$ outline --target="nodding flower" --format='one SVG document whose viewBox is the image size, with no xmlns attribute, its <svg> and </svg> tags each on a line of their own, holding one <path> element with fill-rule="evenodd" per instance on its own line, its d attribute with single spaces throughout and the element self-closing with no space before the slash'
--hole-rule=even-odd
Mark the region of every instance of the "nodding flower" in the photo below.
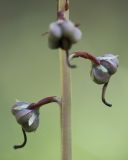
<svg viewBox="0 0 128 160">
<path fill-rule="evenodd" d="M 106 54 L 102 56 L 95 57 L 95 56 L 87 52 L 77 51 L 79 52 L 76 52 L 71 55 L 70 54 L 69 60 L 69 64 L 70 62 L 73 58 L 83 57 L 81 58 L 89 59 L 92 63 L 92 65 L 90 74 L 94 82 L 98 84 L 104 84 L 102 90 L 102 102 L 106 105 L 110 107 L 113 105 L 109 103 L 105 100 L 105 94 L 107 86 L 109 82 L 111 76 L 115 73 L 116 73 L 119 63 L 118 56 L 116 55 L 114 55 L 110 53 Z"/>
<path fill-rule="evenodd" d="M 36 130 L 38 128 L 39 124 L 39 108 L 35 109 L 31 109 L 28 107 L 32 104 L 30 103 L 17 101 L 15 105 L 12 108 L 12 112 L 15 117 L 17 121 L 22 127 L 26 132 L 32 132 Z"/>
<path fill-rule="evenodd" d="M 32 103 L 17 101 L 13 106 L 11 112 L 12 110 L 12 113 L 15 117 L 17 122 L 21 125 L 23 134 L 24 136 L 24 140 L 23 144 L 19 145 L 15 145 L 14 147 L 15 149 L 22 148 L 26 145 L 27 139 L 26 132 L 32 132 L 36 130 L 38 128 L 39 124 L 39 109 L 40 107 L 45 105 L 46 104 L 54 102 L 58 103 L 60 106 L 61 102 L 61 101 L 59 97 L 53 96 L 51 97 L 47 97 L 41 100 L 36 103 Z"/>
<path fill-rule="evenodd" d="M 91 74 L 94 81 L 98 84 L 103 84 L 108 82 L 111 76 L 112 75 L 116 72 L 119 64 L 118 56 L 116 56 L 112 54 L 108 53 L 109 54 L 106 54 L 102 56 L 96 57 L 96 59 L 100 61 L 100 65 L 97 65 L 93 63 L 92 66 Z"/>
<path fill-rule="evenodd" d="M 48 43 L 50 48 L 52 49 L 56 49 L 60 48 L 66 51 L 66 57 L 68 66 L 72 68 L 76 66 L 69 65 L 71 64 L 68 61 L 69 54 L 69 50 L 72 46 L 72 45 L 76 43 L 81 39 L 82 35 L 81 31 L 80 30 L 77 25 L 75 25 L 72 21 L 68 20 L 65 19 L 63 15 L 64 14 L 63 12 L 59 12 L 59 15 L 58 20 L 50 24 L 49 27 Z"/>
</svg>

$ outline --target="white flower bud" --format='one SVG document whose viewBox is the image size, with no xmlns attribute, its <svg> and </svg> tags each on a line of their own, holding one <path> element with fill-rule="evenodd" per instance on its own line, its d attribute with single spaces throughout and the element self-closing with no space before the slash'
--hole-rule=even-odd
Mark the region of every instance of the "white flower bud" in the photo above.
<svg viewBox="0 0 128 160">
<path fill-rule="evenodd" d="M 56 22 L 54 22 L 50 24 L 49 29 L 49 33 L 48 42 L 49 46 L 51 49 L 55 49 L 59 48 L 59 40 L 62 36 L 62 32 L 60 27 L 58 23 Z"/>
<path fill-rule="evenodd" d="M 73 31 L 72 30 L 72 34 L 70 38 L 72 42 L 72 43 L 76 43 L 81 39 L 82 35 L 81 31 L 79 30 L 80 29 L 75 27 Z"/>
<path fill-rule="evenodd" d="M 109 53 L 107 54 L 106 54 L 102 57 L 97 57 L 97 59 L 99 59 L 102 65 L 104 65 L 108 70 L 108 71 L 111 75 L 115 73 L 117 70 L 119 63 L 119 61 L 117 57 L 119 56 L 116 56 L 110 53 Z"/>
<path fill-rule="evenodd" d="M 101 65 L 99 65 L 95 66 L 97 65 L 93 66 L 91 72 L 91 76 L 94 82 L 98 84 L 103 84 L 109 81 L 110 77 L 110 75 L 105 67 Z"/>
<path fill-rule="evenodd" d="M 74 23 L 69 20 L 67 21 L 68 20 L 64 21 L 61 25 L 62 25 L 62 29 L 64 37 L 68 37 L 70 39 L 71 43 L 75 43 L 79 41 L 81 38 L 82 34 L 80 30 L 79 31 L 79 27 L 78 29 L 74 24 Z"/>
<path fill-rule="evenodd" d="M 61 28 L 60 27 L 58 23 L 56 22 L 54 22 L 50 24 L 49 29 L 49 34 L 55 38 L 61 38 L 62 34 Z"/>
<path fill-rule="evenodd" d="M 118 60 L 117 56 L 115 56 L 111 54 L 106 54 L 103 56 L 97 57 L 97 61 L 98 60 L 100 61 L 100 65 L 93 64 L 92 66 L 91 75 L 93 79 L 93 81 L 97 83 L 98 84 L 104 84 L 108 82 L 112 74 L 114 74 L 117 70 L 119 64 L 119 60 Z"/>
<path fill-rule="evenodd" d="M 39 110 L 37 109 L 32 109 L 34 110 L 29 109 L 29 107 L 31 103 L 21 102 L 16 102 L 16 103 L 12 108 L 12 112 L 15 117 L 17 121 L 22 127 L 26 132 L 30 132 L 34 131 L 38 128 L 39 124 Z"/>
<path fill-rule="evenodd" d="M 69 38 L 72 33 L 72 30 L 73 32 L 75 25 L 74 27 L 74 23 L 69 20 L 64 20 L 66 21 L 62 21 L 64 22 L 60 24 L 63 32 L 64 37 L 68 37 L 69 35 Z"/>
</svg>

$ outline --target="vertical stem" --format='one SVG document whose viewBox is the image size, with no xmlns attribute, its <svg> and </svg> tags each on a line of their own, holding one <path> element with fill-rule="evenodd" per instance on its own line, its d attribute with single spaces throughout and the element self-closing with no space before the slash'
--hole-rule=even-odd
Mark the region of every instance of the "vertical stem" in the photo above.
<svg viewBox="0 0 128 160">
<path fill-rule="evenodd" d="M 61 120 L 61 134 L 62 152 L 62 160 L 71 160 L 72 158 L 71 140 L 71 92 L 70 72 L 70 68 L 67 66 L 66 57 L 65 51 L 61 49 L 59 49 L 60 59 L 60 65 L 61 79 L 62 95 L 62 99 L 61 116 L 60 114 Z M 65 7 L 65 4 L 68 3 L 67 0 L 58 0 L 58 11 L 64 11 Z M 65 10 L 65 15 L 64 15 L 66 19 L 69 19 L 69 8 L 66 12 Z"/>
</svg>

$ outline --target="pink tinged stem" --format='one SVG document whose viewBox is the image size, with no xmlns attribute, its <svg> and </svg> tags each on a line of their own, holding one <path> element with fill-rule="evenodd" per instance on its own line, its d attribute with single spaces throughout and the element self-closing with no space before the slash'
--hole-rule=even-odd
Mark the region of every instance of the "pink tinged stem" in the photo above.
<svg viewBox="0 0 128 160">
<path fill-rule="evenodd" d="M 69 5 L 68 0 L 66 0 L 65 3 L 64 8 L 63 6 L 63 10 L 62 7 L 60 11 L 59 8 L 59 4 L 58 2 L 57 4 L 57 11 L 58 9 L 57 14 L 57 19 L 63 20 L 67 20 L 66 19 L 64 14 L 66 13 L 64 12 L 69 10 Z M 57 2 L 59 1 L 57 0 Z"/>
<path fill-rule="evenodd" d="M 47 104 L 54 102 L 59 103 L 57 104 L 61 104 L 61 102 L 60 98 L 55 96 L 50 96 L 52 97 L 47 97 L 43 99 L 42 99 L 36 103 L 34 103 L 30 104 L 29 109 L 35 109 L 39 108 L 44 105 Z"/>
<path fill-rule="evenodd" d="M 61 20 L 65 20 L 64 13 L 63 11 L 58 11 L 57 14 L 57 19 Z"/>
<path fill-rule="evenodd" d="M 81 57 L 87 59 L 91 60 L 92 62 L 98 65 L 100 65 L 100 61 L 94 56 L 91 54 L 87 52 L 77 51 L 79 52 L 75 52 L 73 58 Z"/>
</svg>

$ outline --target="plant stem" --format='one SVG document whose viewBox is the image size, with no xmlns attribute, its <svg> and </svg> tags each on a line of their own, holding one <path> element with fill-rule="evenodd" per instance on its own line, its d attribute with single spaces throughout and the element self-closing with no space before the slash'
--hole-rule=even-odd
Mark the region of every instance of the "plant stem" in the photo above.
<svg viewBox="0 0 128 160">
<path fill-rule="evenodd" d="M 62 96 L 62 97 L 61 116 L 60 114 L 61 122 L 61 134 L 62 152 L 62 160 L 71 160 L 72 158 L 71 140 L 71 92 L 70 69 L 67 65 L 66 59 L 66 55 L 64 50 L 60 49 L 59 48 L 60 62 L 60 66 L 61 78 Z M 65 13 L 64 14 L 65 19 L 69 19 L 69 10 L 67 4 L 68 3 L 67 0 L 58 0 L 58 11 L 64 11 L 66 9 Z"/>
</svg>

